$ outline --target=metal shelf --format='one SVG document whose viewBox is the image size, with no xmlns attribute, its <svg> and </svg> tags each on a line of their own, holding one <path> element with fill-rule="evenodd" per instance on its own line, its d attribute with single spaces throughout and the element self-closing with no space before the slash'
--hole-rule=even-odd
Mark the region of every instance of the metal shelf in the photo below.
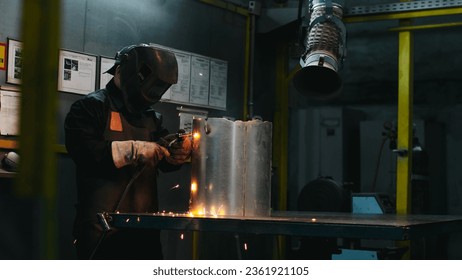
<svg viewBox="0 0 462 280">
<path fill-rule="evenodd" d="M 19 145 L 17 140 L 15 140 L 5 139 L 0 136 L 0 149 L 5 149 L 14 150 L 19 149 Z M 55 147 L 55 152 L 65 154 L 67 153 L 67 151 L 64 145 L 56 144 Z"/>
<path fill-rule="evenodd" d="M 17 147 L 17 141 L 15 140 L 4 139 L 0 138 L 0 149 L 16 149 Z"/>
</svg>

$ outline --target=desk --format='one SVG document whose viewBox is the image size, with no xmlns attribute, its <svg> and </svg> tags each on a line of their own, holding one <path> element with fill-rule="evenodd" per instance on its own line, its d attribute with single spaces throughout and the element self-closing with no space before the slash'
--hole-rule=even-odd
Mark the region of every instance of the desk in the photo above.
<svg viewBox="0 0 462 280">
<path fill-rule="evenodd" d="M 114 213 L 105 214 L 109 225 L 116 228 L 146 228 L 166 230 L 195 231 L 207 231 L 259 234 L 322 237 L 354 238 L 365 239 L 400 240 L 409 240 L 423 237 L 456 232 L 462 232 L 462 216 L 436 215 L 405 215 L 387 214 L 377 215 L 341 213 L 303 212 L 281 211 L 283 212 L 273 212 L 269 217 L 231 217 L 227 216 L 213 217 L 192 217 L 186 214 L 176 214 L 172 213 L 166 214 L 158 213 L 154 214 Z"/>
</svg>

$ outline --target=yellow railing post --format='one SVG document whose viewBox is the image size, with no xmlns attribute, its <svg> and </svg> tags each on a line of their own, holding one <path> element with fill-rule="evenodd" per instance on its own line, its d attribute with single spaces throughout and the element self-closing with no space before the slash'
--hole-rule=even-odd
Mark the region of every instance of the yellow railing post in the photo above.
<svg viewBox="0 0 462 280">
<path fill-rule="evenodd" d="M 57 133 L 56 116 L 58 103 L 57 86 L 57 78 L 60 17 L 60 0 L 23 0 L 22 37 L 23 45 L 21 107 L 19 144 L 21 160 L 19 171 L 18 184 L 16 190 L 17 195 L 33 196 L 38 198 L 40 210 L 39 216 L 39 254 L 41 259 L 57 259 L 57 202 L 56 196 L 57 192 L 56 185 L 56 138 Z"/>
<path fill-rule="evenodd" d="M 277 50 L 276 71 L 276 90 L 275 95 L 276 105 L 274 117 L 273 146 L 273 165 L 275 168 L 277 180 L 278 192 L 277 190 L 278 204 L 278 210 L 282 211 L 287 210 L 288 167 L 288 113 L 289 109 L 288 76 L 288 48 L 287 44 L 281 43 Z M 277 240 L 277 245 L 275 255 L 283 259 L 285 252 L 285 239 L 280 235 Z"/>
<path fill-rule="evenodd" d="M 396 191 L 396 210 L 397 214 L 411 214 L 411 199 L 412 153 L 413 125 L 413 33 L 409 30 L 399 31 L 398 68 L 398 107 L 397 152 Z M 410 259 L 411 253 L 411 242 L 406 241 L 397 242 L 397 246 L 402 247 L 408 247 L 407 252 L 403 255 L 403 259 Z M 411 20 L 404 19 L 399 21 L 401 26 L 410 25 Z"/>
<path fill-rule="evenodd" d="M 397 161 L 397 177 L 396 186 L 397 190 L 396 194 L 397 198 L 396 205 L 397 214 L 410 214 L 411 194 L 412 153 L 413 125 L 413 35 L 412 31 L 401 31 L 399 34 L 398 69 L 398 130 L 397 147 L 398 151 L 402 151 L 402 153 L 398 152 Z M 410 20 L 401 20 L 401 25 L 409 25 Z"/>
</svg>

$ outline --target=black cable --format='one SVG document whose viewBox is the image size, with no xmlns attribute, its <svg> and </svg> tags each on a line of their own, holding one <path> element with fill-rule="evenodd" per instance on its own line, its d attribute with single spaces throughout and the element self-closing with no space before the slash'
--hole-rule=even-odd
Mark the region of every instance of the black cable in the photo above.
<svg viewBox="0 0 462 280">
<path fill-rule="evenodd" d="M 143 165 L 142 168 L 138 169 L 133 175 L 131 179 L 125 187 L 124 191 L 114 211 L 112 212 L 116 212 L 119 210 L 120 206 L 134 181 L 136 180 L 139 175 L 143 172 L 147 165 Z M 94 256 L 100 245 L 104 239 L 108 231 L 110 231 L 110 230 L 109 226 L 103 226 L 103 231 L 98 241 L 89 258 L 91 260 L 92 260 Z M 99 219 L 101 224 L 102 223 L 106 223 L 105 219 L 104 214 L 98 214 L 97 216 Z"/>
<path fill-rule="evenodd" d="M 134 173 L 131 179 L 128 184 L 127 184 L 121 197 L 114 211 L 112 212 L 116 212 L 119 210 L 120 206 L 134 181 L 136 180 L 139 175 L 143 172 L 147 165 L 144 164 L 143 166 Z"/>
<path fill-rule="evenodd" d="M 375 192 L 377 179 L 378 177 L 378 173 L 380 165 L 383 148 L 385 143 L 386 143 L 387 137 L 384 137 L 382 140 L 381 147 L 380 145 L 379 153 L 376 164 L 376 168 L 372 185 L 372 192 Z"/>
<path fill-rule="evenodd" d="M 238 260 L 242 260 L 241 246 L 240 242 L 240 238 L 239 234 L 235 234 L 234 236 L 236 244 L 237 254 L 237 256 Z"/>
</svg>

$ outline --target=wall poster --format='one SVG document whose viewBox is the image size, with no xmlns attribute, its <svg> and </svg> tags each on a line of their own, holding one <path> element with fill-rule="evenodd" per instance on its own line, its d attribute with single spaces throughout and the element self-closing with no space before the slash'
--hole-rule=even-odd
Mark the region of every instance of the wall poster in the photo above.
<svg viewBox="0 0 462 280">
<path fill-rule="evenodd" d="M 210 59 L 206 57 L 198 56 L 193 55 L 191 62 L 191 74 L 190 97 L 190 103 L 193 104 L 204 105 L 208 105 L 209 93 L 210 63 Z"/>
<path fill-rule="evenodd" d="M 60 91 L 81 94 L 85 95 L 95 90 L 96 82 L 97 56 L 80 53 L 66 50 L 60 50 L 59 55 L 58 89 Z"/>
<path fill-rule="evenodd" d="M 108 73 L 104 73 L 108 70 L 114 65 L 115 61 L 115 59 L 100 56 L 100 74 L 99 89 L 101 89 L 105 88 L 106 85 L 113 77 L 114 76 Z"/>
<path fill-rule="evenodd" d="M 19 91 L 14 91 L 0 89 L 0 101 L 1 105 L 0 112 L 0 135 L 19 135 L 19 128 L 20 100 L 21 95 Z"/>
<path fill-rule="evenodd" d="M 215 59 L 211 59 L 210 64 L 210 82 L 209 101 L 209 105 L 215 107 L 222 108 L 226 108 L 227 86 L 227 76 L 228 66 L 226 61 L 219 60 Z"/>
<path fill-rule="evenodd" d="M 177 60 L 178 66 L 178 80 L 177 84 L 172 85 L 170 92 L 171 92 L 170 99 L 172 101 L 181 103 L 185 103 L 189 102 L 190 96 L 189 97 L 190 79 L 191 55 L 187 53 L 176 51 L 174 51 Z"/>
</svg>

